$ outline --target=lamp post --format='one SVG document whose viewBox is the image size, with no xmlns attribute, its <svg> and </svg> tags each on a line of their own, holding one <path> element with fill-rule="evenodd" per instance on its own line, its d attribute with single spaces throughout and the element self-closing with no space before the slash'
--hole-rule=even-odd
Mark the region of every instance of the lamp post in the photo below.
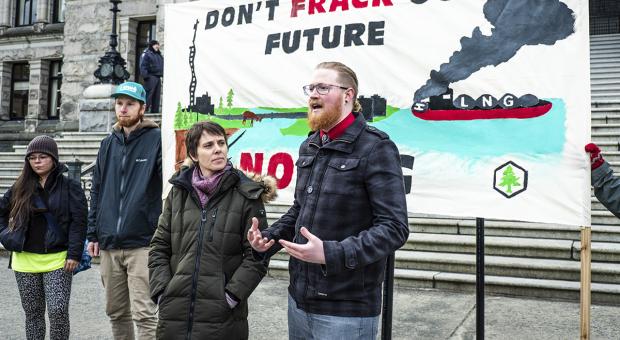
<svg viewBox="0 0 620 340">
<path fill-rule="evenodd" d="M 116 25 L 117 19 L 117 13 L 121 11 L 118 8 L 118 4 L 122 2 L 121 0 L 109 0 L 112 5 L 111 12 L 113 12 L 112 29 L 112 34 L 110 35 L 109 50 L 99 60 L 99 66 L 93 75 L 99 80 L 98 83 L 109 84 L 119 84 L 129 79 L 129 72 L 125 69 L 126 61 L 122 58 L 120 54 L 116 49 L 118 45 L 117 36 L 117 29 Z"/>
</svg>

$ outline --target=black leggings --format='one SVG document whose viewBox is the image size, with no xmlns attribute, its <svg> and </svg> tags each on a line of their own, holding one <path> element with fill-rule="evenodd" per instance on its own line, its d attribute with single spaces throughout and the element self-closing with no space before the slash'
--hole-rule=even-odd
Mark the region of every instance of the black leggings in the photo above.
<svg viewBox="0 0 620 340">
<path fill-rule="evenodd" d="M 26 338 L 29 340 L 41 340 L 45 339 L 46 330 L 45 313 L 47 301 L 48 314 L 50 326 L 50 340 L 64 340 L 69 338 L 70 329 L 69 318 L 69 306 L 72 278 L 73 273 L 67 273 L 63 268 L 49 272 L 43 273 L 33 273 L 15 272 L 15 275 L 20 296 L 26 319 L 25 325 L 26 329 Z"/>
</svg>

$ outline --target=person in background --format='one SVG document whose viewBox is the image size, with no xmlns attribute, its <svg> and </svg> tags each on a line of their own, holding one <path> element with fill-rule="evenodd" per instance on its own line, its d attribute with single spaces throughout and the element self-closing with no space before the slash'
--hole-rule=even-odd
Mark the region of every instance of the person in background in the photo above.
<svg viewBox="0 0 620 340">
<path fill-rule="evenodd" d="M 609 163 L 604 160 L 599 147 L 595 143 L 590 143 L 585 146 L 585 151 L 589 154 L 591 166 L 591 185 L 593 186 L 595 195 L 600 202 L 612 213 L 617 217 L 620 218 L 620 179 L 614 175 L 614 173 Z"/>
<path fill-rule="evenodd" d="M 406 242 L 409 234 L 404 184 L 399 153 L 396 146 L 386 133 L 366 124 L 358 100 L 358 83 L 356 75 L 350 68 L 340 62 L 325 62 L 316 66 L 310 83 L 302 88 L 308 97 L 308 123 L 313 133 L 300 145 L 297 163 L 297 178 L 293 205 L 282 217 L 261 233 L 255 220 L 247 235 L 258 258 L 267 258 L 283 247 L 290 256 L 289 265 L 290 283 L 289 287 L 288 326 L 290 339 L 376 339 L 382 298 L 381 292 L 387 257 Z"/>
<path fill-rule="evenodd" d="M 89 255 L 101 256 L 100 265 L 101 276 L 106 298 L 106 313 L 110 320 L 114 339 L 134 339 L 134 322 L 137 328 L 138 339 L 154 339 L 157 325 L 156 307 L 149 296 L 148 258 L 149 244 L 157 225 L 157 219 L 161 213 L 162 197 L 161 133 L 157 123 L 144 118 L 145 104 L 145 90 L 139 83 L 126 82 L 117 86 L 114 95 L 117 121 L 110 135 L 102 141 L 97 157 L 92 180 L 90 207 L 87 238 Z"/>
<path fill-rule="evenodd" d="M 50 339 L 68 339 L 70 332 L 69 305 L 73 273 L 80 261 L 84 247 L 87 217 L 87 201 L 80 183 L 63 175 L 68 170 L 66 166 L 58 161 L 58 150 L 56 142 L 49 136 L 37 136 L 29 143 L 23 168 L 16 181 L 0 200 L 0 242 L 11 254 L 9 265 L 14 271 L 25 317 L 25 331 L 27 339 L 44 339 L 46 335 L 46 304 L 50 328 Z"/>
<path fill-rule="evenodd" d="M 161 84 L 161 79 L 163 76 L 164 64 L 163 57 L 160 50 L 160 46 L 157 40 L 151 40 L 147 49 L 142 54 L 140 60 L 140 74 L 144 80 L 144 85 L 147 94 L 146 107 L 147 112 L 156 113 L 160 112 Z"/>
<path fill-rule="evenodd" d="M 267 261 L 257 261 L 252 254 L 252 249 L 245 236 L 253 220 L 263 229 L 267 226 L 264 204 L 276 197 L 276 179 L 254 175 L 251 179 L 235 168 L 228 160 L 228 145 L 225 131 L 220 125 L 210 122 L 198 122 L 188 130 L 185 141 L 189 165 L 181 168 L 169 181 L 173 186 L 165 202 L 164 210 L 151 243 L 149 258 L 151 298 L 159 304 L 158 339 L 248 339 L 248 298 L 267 272 Z"/>
</svg>

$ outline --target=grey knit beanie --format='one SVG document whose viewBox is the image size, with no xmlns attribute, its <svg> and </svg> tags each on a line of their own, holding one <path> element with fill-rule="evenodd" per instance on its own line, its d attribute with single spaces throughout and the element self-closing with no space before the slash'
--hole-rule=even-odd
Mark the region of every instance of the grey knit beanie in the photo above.
<svg viewBox="0 0 620 340">
<path fill-rule="evenodd" d="M 51 156 L 58 162 L 58 151 L 57 144 L 54 139 L 50 137 L 45 135 L 41 135 L 34 138 L 28 145 L 26 153 L 26 158 L 30 156 L 33 153 L 43 153 L 47 154 Z"/>
</svg>

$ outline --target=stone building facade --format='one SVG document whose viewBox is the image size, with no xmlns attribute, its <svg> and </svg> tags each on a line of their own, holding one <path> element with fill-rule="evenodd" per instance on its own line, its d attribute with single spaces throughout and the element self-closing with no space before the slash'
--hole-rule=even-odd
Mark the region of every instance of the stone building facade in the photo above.
<svg viewBox="0 0 620 340">
<path fill-rule="evenodd" d="M 112 5 L 109 0 L 1 0 L 0 5 L 0 147 L 29 141 L 34 135 L 42 133 L 55 134 L 65 131 L 78 131 L 79 102 L 85 89 L 98 81 L 93 75 L 98 66 L 98 61 L 108 49 L 112 25 Z M 117 27 L 119 44 L 118 50 L 126 61 L 131 80 L 139 79 L 137 63 L 140 55 L 151 38 L 160 40 L 163 52 L 163 8 L 165 4 L 185 1 L 165 0 L 125 0 L 119 4 Z"/>
</svg>

